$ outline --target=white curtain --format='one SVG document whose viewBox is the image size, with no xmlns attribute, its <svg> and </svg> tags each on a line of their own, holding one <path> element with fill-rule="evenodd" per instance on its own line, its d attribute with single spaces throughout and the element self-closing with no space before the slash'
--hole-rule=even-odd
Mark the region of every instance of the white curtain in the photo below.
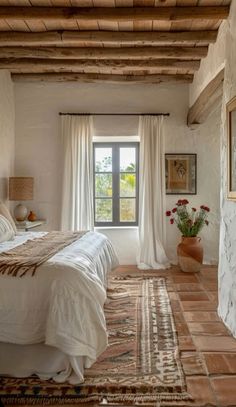
<svg viewBox="0 0 236 407">
<path fill-rule="evenodd" d="M 64 160 L 62 197 L 62 211 L 61 226 L 62 230 L 92 230 L 94 225 L 93 214 L 93 150 L 92 146 L 93 124 L 92 116 L 61 115 L 61 119 Z"/>
<path fill-rule="evenodd" d="M 139 237 L 140 245 L 138 263 L 139 269 L 159 269 L 168 268 L 170 264 L 164 250 L 166 233 L 165 230 L 165 166 L 163 127 L 163 116 L 140 116 L 139 121 L 140 153 L 140 172 L 139 227 Z"/>
</svg>

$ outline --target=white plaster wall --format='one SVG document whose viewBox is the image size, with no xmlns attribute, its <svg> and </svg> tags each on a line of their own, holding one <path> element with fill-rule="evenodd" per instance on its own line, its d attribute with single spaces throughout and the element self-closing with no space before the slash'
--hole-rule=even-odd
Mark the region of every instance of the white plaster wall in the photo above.
<svg viewBox="0 0 236 407">
<path fill-rule="evenodd" d="M 8 177 L 13 175 L 14 165 L 14 152 L 15 146 L 14 123 L 14 95 L 13 84 L 9 72 L 5 70 L 0 70 L 0 200 L 6 201 L 8 192 Z"/>
<path fill-rule="evenodd" d="M 221 25 L 219 29 L 216 43 L 210 45 L 207 56 L 203 59 L 201 61 L 200 69 L 195 73 L 193 82 L 190 86 L 190 95 L 189 102 L 191 107 L 202 91 L 211 80 L 213 78 L 218 74 L 225 65 L 225 45 L 228 22 L 224 21 Z"/>
<path fill-rule="evenodd" d="M 228 26 L 225 45 L 226 59 L 224 89 L 222 113 L 222 120 L 223 124 L 221 153 L 221 170 L 222 174 L 221 181 L 221 217 L 222 215 L 220 242 L 219 282 L 219 313 L 222 318 L 233 334 L 236 338 L 236 203 L 226 199 L 227 189 L 227 149 L 226 151 L 227 141 L 226 114 L 226 104 L 232 97 L 236 96 L 236 32 L 235 28 L 236 24 L 236 2 L 232 1 L 230 16 L 228 20 Z"/>
<path fill-rule="evenodd" d="M 210 206 L 213 211 L 213 218 L 217 220 L 209 229 L 203 232 L 205 251 L 205 258 L 207 262 L 216 262 L 218 257 L 219 183 L 219 134 L 217 122 L 220 115 L 216 114 L 206 126 L 202 126 L 197 130 L 190 130 L 186 125 L 186 120 L 188 108 L 189 90 L 187 85 L 123 85 L 66 83 L 62 84 L 44 83 L 35 84 L 17 83 L 15 87 L 16 101 L 16 175 L 30 175 L 35 177 L 35 199 L 32 203 L 32 207 L 40 217 L 45 217 L 48 221 L 47 229 L 58 229 L 60 224 L 61 180 L 61 153 L 59 112 L 170 112 L 170 117 L 166 119 L 165 133 L 166 141 L 166 152 L 196 152 L 198 156 L 198 195 L 189 198 L 194 206 L 204 203 Z M 121 264 L 135 264 L 138 245 L 138 228 L 106 229 L 101 231 L 111 238 L 118 253 Z M 138 117 L 116 117 L 95 117 L 96 136 L 120 136 L 129 137 L 138 133 Z M 176 246 L 179 236 L 175 228 L 170 226 L 167 220 L 167 252 L 174 261 Z M 171 207 L 180 196 L 167 196 L 167 208 Z M 208 173 L 210 178 L 210 182 L 206 182 Z"/>
<path fill-rule="evenodd" d="M 221 108 L 220 104 L 205 123 L 199 126 L 194 130 L 186 128 L 176 134 L 176 124 L 172 122 L 172 126 L 169 129 L 166 140 L 166 151 L 171 153 L 180 152 L 188 153 L 191 152 L 197 153 L 197 196 L 185 196 L 195 207 L 199 207 L 204 204 L 210 207 L 211 211 L 209 217 L 210 223 L 208 227 L 204 227 L 200 235 L 201 236 L 204 249 L 204 263 L 209 264 L 218 264 L 219 240 L 220 214 L 220 139 L 221 117 Z M 170 259 L 174 262 L 176 261 L 176 255 L 175 250 L 176 246 L 176 242 L 179 237 L 179 232 L 174 226 L 167 223 L 167 253 Z M 168 209 L 172 209 L 178 198 L 182 199 L 182 197 L 168 195 L 167 198 L 167 205 Z"/>
</svg>

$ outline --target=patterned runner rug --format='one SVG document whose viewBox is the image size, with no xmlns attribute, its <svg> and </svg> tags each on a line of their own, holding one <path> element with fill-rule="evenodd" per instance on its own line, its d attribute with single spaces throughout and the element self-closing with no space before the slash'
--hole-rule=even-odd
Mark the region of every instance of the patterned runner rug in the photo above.
<svg viewBox="0 0 236 407">
<path fill-rule="evenodd" d="M 0 396 L 4 404 L 76 404 L 85 405 L 89 402 L 95 402 L 103 404 L 126 405 L 137 405 L 154 406 L 173 405 L 179 402 L 191 399 L 187 393 L 182 369 L 178 354 L 178 344 L 172 312 L 164 278 L 157 277 L 145 278 L 133 278 L 129 277 L 125 278 L 114 277 L 110 282 L 108 292 L 108 300 L 106 306 L 107 327 L 109 332 L 109 346 L 92 367 L 86 371 L 85 381 L 82 385 L 74 386 L 66 383 L 58 384 L 52 381 L 42 381 L 35 377 L 24 379 L 2 378 L 0 382 Z"/>
</svg>

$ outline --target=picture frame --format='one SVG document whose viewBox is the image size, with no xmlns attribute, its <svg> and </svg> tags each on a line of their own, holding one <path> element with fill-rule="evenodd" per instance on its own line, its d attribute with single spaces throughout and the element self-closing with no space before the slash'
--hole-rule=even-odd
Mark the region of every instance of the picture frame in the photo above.
<svg viewBox="0 0 236 407">
<path fill-rule="evenodd" d="M 226 106 L 227 122 L 227 199 L 230 200 L 236 201 L 236 97 L 235 97 L 229 101 Z"/>
<path fill-rule="evenodd" d="M 166 190 L 166 195 L 197 195 L 197 154 L 189 153 L 185 153 L 171 154 L 167 153 L 165 156 L 165 168 Z"/>
</svg>

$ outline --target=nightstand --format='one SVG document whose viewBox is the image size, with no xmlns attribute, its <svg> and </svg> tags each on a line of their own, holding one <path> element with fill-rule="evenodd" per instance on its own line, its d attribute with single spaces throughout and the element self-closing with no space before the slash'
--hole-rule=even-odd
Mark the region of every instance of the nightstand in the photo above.
<svg viewBox="0 0 236 407">
<path fill-rule="evenodd" d="M 34 228 L 36 228 L 42 225 L 46 224 L 46 220 L 37 220 L 33 221 L 28 221 L 18 222 L 16 223 L 16 227 L 18 231 L 28 231 Z"/>
</svg>

